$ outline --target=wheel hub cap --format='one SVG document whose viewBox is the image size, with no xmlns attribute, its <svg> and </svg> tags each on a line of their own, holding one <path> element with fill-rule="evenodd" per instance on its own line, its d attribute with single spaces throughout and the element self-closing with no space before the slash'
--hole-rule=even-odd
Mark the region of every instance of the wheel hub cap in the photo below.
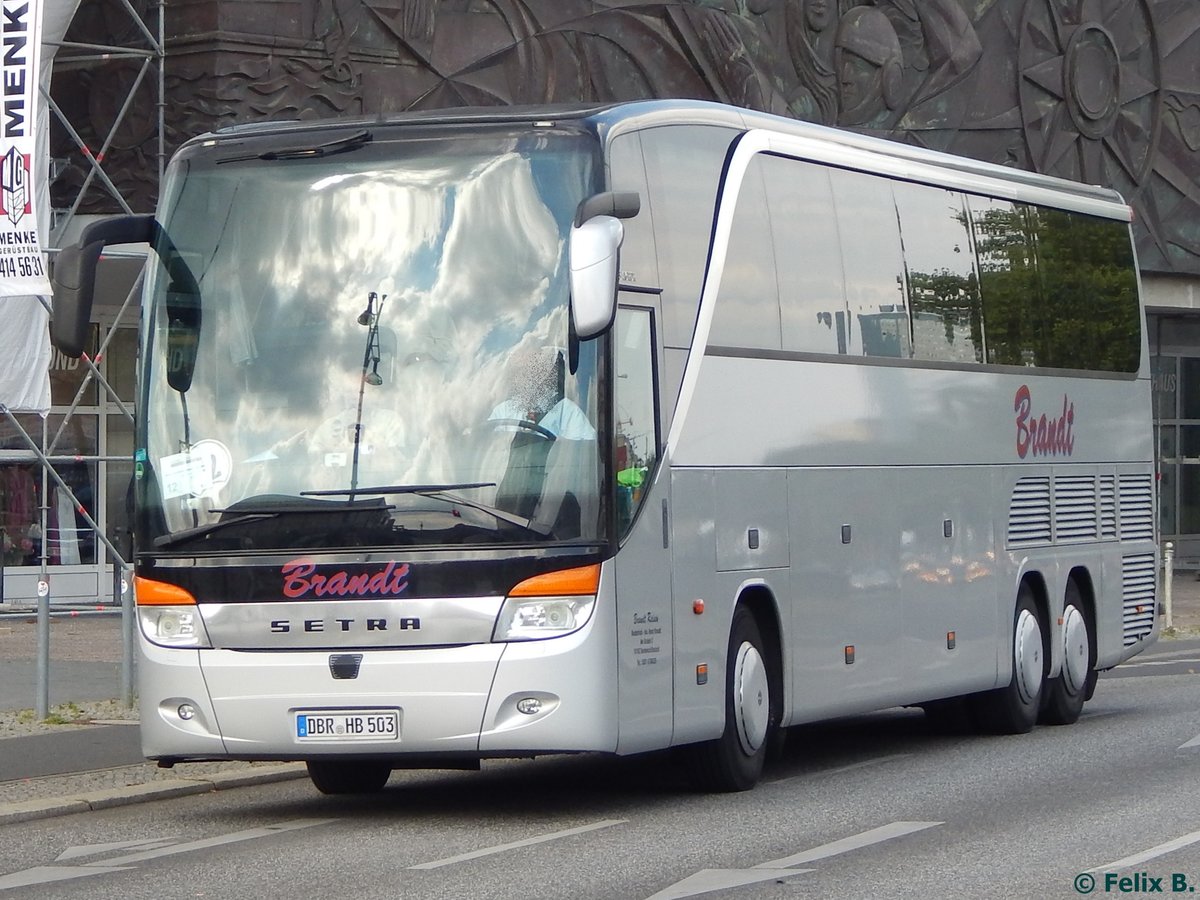
<svg viewBox="0 0 1200 900">
<path fill-rule="evenodd" d="M 1015 632 L 1014 661 L 1016 686 L 1023 702 L 1028 703 L 1039 695 L 1043 670 L 1042 655 L 1042 642 L 1040 628 L 1036 616 L 1027 610 L 1022 610 L 1017 620 Z"/>
<path fill-rule="evenodd" d="M 756 648 L 747 642 L 740 646 L 736 661 L 734 685 L 734 703 L 739 741 L 743 751 L 748 755 L 752 755 L 762 746 L 768 728 L 770 707 L 769 698 L 769 686 L 764 661 Z"/>
<path fill-rule="evenodd" d="M 1086 621 L 1078 609 L 1069 605 L 1065 613 L 1063 627 L 1064 645 L 1063 678 L 1066 685 L 1072 693 L 1077 693 L 1084 688 L 1088 674 L 1089 644 Z"/>
</svg>

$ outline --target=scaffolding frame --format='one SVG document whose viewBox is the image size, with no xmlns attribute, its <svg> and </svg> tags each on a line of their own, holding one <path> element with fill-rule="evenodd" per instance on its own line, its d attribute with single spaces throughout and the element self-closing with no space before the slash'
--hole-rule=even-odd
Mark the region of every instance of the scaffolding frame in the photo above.
<svg viewBox="0 0 1200 900">
<path fill-rule="evenodd" d="M 100 464 L 126 458 L 95 455 L 58 455 L 58 444 L 93 382 L 102 393 L 99 403 L 111 402 L 132 426 L 135 417 L 99 369 L 118 325 L 132 307 L 136 312 L 142 279 L 140 274 L 118 311 L 112 325 L 93 358 L 85 352 L 81 357 L 86 367 L 85 375 L 55 434 L 50 439 L 45 416 L 39 438 L 32 436 L 8 407 L 0 403 L 0 411 L 26 445 L 25 453 L 5 454 L 4 462 L 33 462 L 41 469 L 40 548 L 40 573 L 37 587 L 38 639 L 36 714 L 43 719 L 49 714 L 49 613 L 50 591 L 48 523 L 50 481 L 63 493 L 110 556 L 113 578 L 113 602 L 122 604 L 124 643 L 121 680 L 122 698 L 126 706 L 133 706 L 133 609 L 129 578 L 131 566 L 56 468 L 59 463 L 97 463 L 95 499 L 100 496 Z M 60 248 L 88 191 L 98 183 L 126 214 L 135 212 L 104 169 L 108 151 L 134 105 L 140 88 L 153 72 L 156 91 L 154 119 L 157 136 L 157 166 L 155 188 L 161 183 L 166 157 L 165 126 L 165 0 L 157 0 L 148 6 L 145 20 L 128 0 L 118 0 L 134 29 L 136 45 L 103 45 L 62 40 L 43 44 L 56 50 L 52 72 L 99 66 L 117 60 L 141 61 L 137 73 L 98 150 L 93 150 L 51 95 L 50 84 L 40 84 L 41 100 L 88 163 L 88 172 L 67 210 L 60 217 L 52 211 L 47 243 L 51 261 Z M 45 159 L 41 165 L 52 183 L 56 174 L 53 160 Z M 4 566 L 0 560 L 0 602 L 4 601 Z M 41 304 L 50 312 L 49 298 L 40 297 Z"/>
</svg>

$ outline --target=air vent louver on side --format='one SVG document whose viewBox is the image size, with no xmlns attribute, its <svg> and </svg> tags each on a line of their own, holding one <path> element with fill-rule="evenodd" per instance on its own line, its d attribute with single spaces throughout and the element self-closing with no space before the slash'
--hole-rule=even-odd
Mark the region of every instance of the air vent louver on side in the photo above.
<svg viewBox="0 0 1200 900">
<path fill-rule="evenodd" d="M 1153 483 L 1150 475 L 1120 475 L 1119 480 L 1119 509 L 1120 537 L 1122 541 L 1154 539 L 1153 509 Z"/>
<path fill-rule="evenodd" d="M 1118 535 L 1116 494 L 1115 477 L 1110 475 L 1100 477 L 1099 522 L 1100 531 L 1099 536 L 1102 540 L 1109 539 L 1116 539 Z"/>
<path fill-rule="evenodd" d="M 1123 638 L 1125 646 L 1129 646 L 1149 634 L 1152 630 L 1156 613 L 1155 580 L 1155 560 L 1153 552 L 1124 557 L 1122 561 L 1123 591 Z"/>
<path fill-rule="evenodd" d="M 1051 508 L 1050 481 L 1048 477 L 1032 477 L 1019 479 L 1014 488 L 1010 506 L 1007 543 L 1009 547 L 1022 547 L 1049 543 L 1051 539 Z"/>
<path fill-rule="evenodd" d="M 1080 476 L 1057 476 L 1054 480 L 1054 532 L 1057 541 L 1094 540 L 1098 535 L 1096 481 L 1092 475 Z"/>
</svg>

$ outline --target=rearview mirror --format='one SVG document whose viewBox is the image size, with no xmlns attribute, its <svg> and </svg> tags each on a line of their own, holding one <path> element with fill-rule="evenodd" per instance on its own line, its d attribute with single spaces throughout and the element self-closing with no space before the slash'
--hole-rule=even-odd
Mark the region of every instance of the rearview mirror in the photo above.
<svg viewBox="0 0 1200 900">
<path fill-rule="evenodd" d="M 151 242 L 158 228 L 152 215 L 127 215 L 106 218 L 92 223 L 84 228 L 77 243 L 61 250 L 55 257 L 52 270 L 53 303 L 50 331 L 52 344 L 70 359 L 80 357 L 86 344 L 94 296 L 95 278 L 99 258 L 106 245 Z"/>
<path fill-rule="evenodd" d="M 168 319 L 166 348 L 167 354 L 166 374 L 169 386 L 180 393 L 186 393 L 190 388 L 197 360 L 201 325 L 201 297 L 193 279 L 190 284 L 186 282 L 182 285 L 172 281 L 166 296 L 166 312 Z"/>
<path fill-rule="evenodd" d="M 625 230 L 619 219 L 601 214 L 571 229 L 569 255 L 572 317 L 576 335 L 584 341 L 604 332 L 611 324 L 615 313 L 619 252 Z"/>
</svg>

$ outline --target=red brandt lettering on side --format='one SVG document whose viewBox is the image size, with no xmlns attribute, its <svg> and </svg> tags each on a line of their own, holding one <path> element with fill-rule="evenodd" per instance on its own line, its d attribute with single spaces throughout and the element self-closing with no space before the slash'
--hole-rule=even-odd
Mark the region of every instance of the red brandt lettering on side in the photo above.
<svg viewBox="0 0 1200 900">
<path fill-rule="evenodd" d="M 1017 427 L 1016 448 L 1018 456 L 1023 459 L 1028 455 L 1036 456 L 1069 456 L 1073 453 L 1074 439 L 1072 432 L 1074 420 L 1074 405 L 1064 393 L 1061 416 L 1050 420 L 1044 413 L 1038 417 L 1031 417 L 1031 391 L 1027 385 L 1023 385 L 1016 392 L 1014 406 Z"/>
<path fill-rule="evenodd" d="M 300 598 L 310 595 L 317 597 L 335 597 L 398 596 L 408 588 L 409 565 L 390 562 L 380 571 L 354 574 L 341 570 L 325 575 L 316 573 L 316 564 L 307 559 L 298 559 L 285 564 L 281 569 L 284 595 L 290 598 Z"/>
</svg>

